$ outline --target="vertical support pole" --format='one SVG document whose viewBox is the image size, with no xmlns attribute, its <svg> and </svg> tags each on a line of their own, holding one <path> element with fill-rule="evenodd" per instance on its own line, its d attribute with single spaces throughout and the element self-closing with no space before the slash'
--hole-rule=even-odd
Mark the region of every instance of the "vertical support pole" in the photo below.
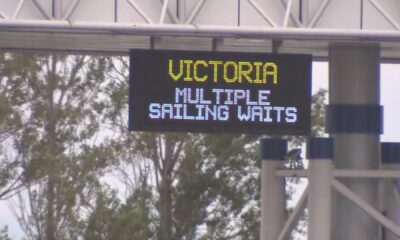
<svg viewBox="0 0 400 240">
<path fill-rule="evenodd" d="M 309 0 L 299 0 L 299 21 L 301 22 L 303 26 L 308 26 L 309 20 L 309 4 Z"/>
<path fill-rule="evenodd" d="M 217 52 L 217 51 L 221 51 L 222 47 L 223 49 L 224 39 L 220 38 L 213 38 L 212 41 L 212 51 Z"/>
<path fill-rule="evenodd" d="M 333 150 L 333 139 L 327 138 L 310 138 L 308 146 L 308 157 L 310 161 L 308 169 L 308 210 L 309 214 L 308 219 L 309 223 L 308 228 L 308 240 L 331 240 L 331 189 L 332 168 Z"/>
<path fill-rule="evenodd" d="M 260 238 L 262 240 L 276 240 L 284 224 L 285 212 L 285 188 L 284 179 L 275 175 L 276 170 L 284 167 L 284 160 L 287 150 L 287 141 L 282 139 L 269 139 L 265 138 L 260 140 L 262 162 L 261 177 L 261 215 Z"/>
<path fill-rule="evenodd" d="M 382 205 L 382 211 L 385 216 L 399 226 L 400 224 L 400 184 L 398 179 L 385 179 L 382 183 Z M 400 170 L 400 143 L 382 143 L 381 147 L 382 149 L 381 159 L 382 161 L 382 169 L 387 170 Z M 382 240 L 397 240 L 400 239 L 390 231 L 386 229 L 383 229 L 382 234 Z"/>
<path fill-rule="evenodd" d="M 55 19 L 62 19 L 62 0 L 53 0 L 52 3 L 53 1 L 52 12 L 52 17 Z"/>
<path fill-rule="evenodd" d="M 186 22 L 186 0 L 177 0 L 177 17 L 180 23 L 182 24 Z"/>
<path fill-rule="evenodd" d="M 335 140 L 334 151 L 334 169 L 377 170 L 380 164 L 380 135 L 382 131 L 382 109 L 380 105 L 380 49 L 378 44 L 369 44 L 356 43 L 352 44 L 331 44 L 329 51 L 330 104 L 327 108 L 327 132 L 331 133 Z M 332 239 L 379 240 L 379 226 L 374 220 L 361 210 L 353 206 L 350 202 L 334 193 L 333 220 L 333 232 Z M 342 181 L 346 186 L 375 208 L 379 208 L 379 200 L 378 181 L 373 179 L 350 179 Z"/>
<path fill-rule="evenodd" d="M 119 11 L 118 0 L 114 0 L 114 22 L 117 23 L 118 21 L 118 13 Z"/>
</svg>

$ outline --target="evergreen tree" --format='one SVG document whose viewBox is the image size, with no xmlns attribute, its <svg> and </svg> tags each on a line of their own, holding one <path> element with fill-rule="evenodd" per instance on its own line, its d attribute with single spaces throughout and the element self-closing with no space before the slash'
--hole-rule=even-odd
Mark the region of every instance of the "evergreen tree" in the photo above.
<svg viewBox="0 0 400 240">
<path fill-rule="evenodd" d="M 18 92 L 11 89 L 9 84 L 13 77 L 8 61 L 11 57 L 11 55 L 7 53 L 1 52 L 0 55 L 0 200 L 8 197 L 20 189 L 21 185 L 19 181 L 20 173 L 16 170 L 20 165 L 12 159 L 12 151 L 10 151 L 11 141 L 10 142 L 11 137 L 17 133 L 17 131 L 21 129 L 21 118 L 20 114 L 17 110 L 17 106 L 21 103 L 19 99 Z"/>
<path fill-rule="evenodd" d="M 232 239 L 236 237 L 243 239 L 259 239 L 259 218 L 260 214 L 259 203 L 260 191 L 259 187 L 260 177 L 260 163 L 258 155 L 258 142 L 259 136 L 254 135 L 210 134 L 168 133 L 129 133 L 126 126 L 127 121 L 128 65 L 126 59 L 120 58 L 113 63 L 113 84 L 108 91 L 111 95 L 112 102 L 108 109 L 113 109 L 108 114 L 111 120 L 111 125 L 115 126 L 119 135 L 115 138 L 114 145 L 118 151 L 114 151 L 113 159 L 118 160 L 116 164 L 126 167 L 130 165 L 137 168 L 136 172 L 142 173 L 141 178 L 147 178 L 147 182 L 140 185 L 135 185 L 135 189 L 149 189 L 153 194 L 148 195 L 149 203 L 153 204 L 151 212 L 155 212 L 155 232 L 153 239 L 165 240 L 192 239 Z M 313 134 L 320 134 L 323 116 L 321 116 L 323 109 L 325 93 L 320 92 L 313 99 L 313 123 L 319 125 L 313 127 Z M 297 138 L 290 138 L 296 147 L 305 139 Z M 136 182 L 138 178 L 129 180 L 125 178 L 132 178 L 127 174 L 123 174 L 124 182 Z M 144 229 L 152 229 L 149 223 Z"/>
<path fill-rule="evenodd" d="M 15 183 L 13 189 L 23 187 L 27 190 L 20 193 L 19 206 L 14 209 L 29 239 L 41 240 L 66 239 L 106 240 L 110 239 L 171 240 L 259 239 L 260 160 L 258 154 L 258 135 L 170 133 L 130 133 L 127 128 L 128 98 L 128 64 L 126 58 L 114 58 L 110 61 L 102 57 L 31 54 L 4 54 L 0 63 L 0 114 L 0 138 L 7 139 L 7 147 L 16 153 L 7 160 L 5 153 L 1 157 L 1 163 L 8 163 L 0 168 L 0 199 L 2 189 Z M 323 122 L 325 92 L 321 91 L 313 97 L 313 135 L 321 135 Z M 115 191 L 99 183 L 106 171 L 116 173 L 123 184 L 127 195 L 121 199 Z M 302 143 L 305 139 L 288 137 L 295 147 Z"/>
<path fill-rule="evenodd" d="M 101 114 L 104 108 L 102 104 L 102 87 L 105 83 L 106 62 L 104 58 L 84 56 L 71 56 L 56 54 L 7 54 L 7 58 L 3 60 L 8 81 L 3 86 L 12 92 L 12 99 L 17 111 L 21 114 L 20 119 L 21 129 L 13 135 L 13 145 L 16 155 L 14 161 L 20 164 L 22 173 L 20 181 L 26 190 L 20 194 L 19 206 L 14 209 L 24 231 L 29 239 L 57 240 L 62 239 L 76 239 L 78 232 L 70 230 L 79 228 L 81 211 L 84 206 L 90 206 L 93 189 L 99 188 L 96 173 L 104 167 L 105 163 L 101 157 L 105 154 L 100 146 L 96 145 L 95 138 L 98 133 Z"/>
</svg>

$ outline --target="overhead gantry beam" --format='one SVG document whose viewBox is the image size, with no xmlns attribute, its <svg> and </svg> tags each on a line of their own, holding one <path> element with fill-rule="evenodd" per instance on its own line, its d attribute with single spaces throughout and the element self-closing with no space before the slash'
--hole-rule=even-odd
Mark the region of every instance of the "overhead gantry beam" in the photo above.
<svg viewBox="0 0 400 240">
<path fill-rule="evenodd" d="M 256 51 L 272 51 L 272 41 L 276 40 L 283 41 L 278 50 L 282 52 L 310 53 L 318 57 L 326 57 L 329 43 L 333 41 L 377 42 L 381 44 L 383 59 L 400 59 L 400 14 L 395 10 L 400 8 L 400 3 L 396 0 L 381 2 L 373 0 L 365 0 L 364 7 L 349 1 L 344 9 L 339 0 L 323 0 L 319 1 L 295 0 L 268 1 L 254 0 L 231 0 L 221 1 L 199 0 L 161 0 L 157 1 L 137 0 L 45 0 L 2 0 L 0 4 L 0 48 L 7 49 L 85 51 L 92 52 L 105 52 L 115 54 L 126 54 L 130 48 L 149 48 L 152 36 L 161 39 L 173 37 L 178 44 L 169 43 L 170 48 L 192 49 L 193 45 L 201 45 L 200 50 L 212 50 L 213 37 L 222 40 L 222 50 L 250 49 Z M 185 37 L 191 39 L 187 46 L 181 44 Z M 84 42 L 90 40 L 90 46 Z"/>
</svg>

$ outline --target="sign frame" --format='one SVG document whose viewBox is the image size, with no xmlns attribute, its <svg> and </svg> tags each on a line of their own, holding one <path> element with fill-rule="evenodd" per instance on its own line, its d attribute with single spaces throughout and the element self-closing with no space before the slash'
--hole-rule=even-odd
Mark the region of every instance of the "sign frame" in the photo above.
<svg viewBox="0 0 400 240">
<path fill-rule="evenodd" d="M 311 89 L 312 55 L 279 54 L 239 52 L 219 52 L 197 51 L 130 49 L 129 103 L 129 131 L 174 132 L 233 133 L 267 134 L 272 135 L 311 135 Z M 238 89 L 249 90 L 250 94 L 246 94 L 246 99 L 254 98 L 259 100 L 261 95 L 265 97 L 263 102 L 258 101 L 264 108 L 268 108 L 266 99 L 270 98 L 269 104 L 273 105 L 278 101 L 290 102 L 295 108 L 300 110 L 300 115 L 301 124 L 288 124 L 238 121 L 238 106 L 249 106 L 242 101 L 241 104 L 233 104 L 229 111 L 230 119 L 225 121 L 212 120 L 150 119 L 150 104 L 154 103 L 163 104 L 177 104 L 174 100 L 177 89 L 203 89 L 204 96 L 217 89 L 231 89 L 238 93 Z M 273 67 L 269 67 L 271 75 L 259 74 L 265 76 L 263 83 L 254 84 L 256 74 L 243 76 L 243 72 L 239 83 L 240 72 L 244 67 L 236 69 L 233 63 L 225 68 L 224 67 L 227 61 L 236 62 L 237 67 L 240 62 L 248 67 L 251 62 L 276 63 L 276 79 L 273 74 Z M 277 91 L 289 92 L 293 95 L 290 101 L 277 97 Z M 204 62 L 199 63 L 200 59 L 209 63 L 213 61 L 223 61 L 222 65 L 214 66 L 209 65 L 206 71 Z M 194 66 L 197 62 L 197 79 L 207 77 L 206 81 L 196 81 L 194 77 L 195 73 Z M 236 75 L 236 82 L 226 83 L 227 79 L 234 80 Z M 183 60 L 194 61 L 190 64 L 186 62 L 181 64 Z M 184 73 L 180 75 L 175 73 L 181 73 L 182 64 Z M 184 80 L 185 76 L 192 76 L 190 81 L 190 77 Z M 231 111 L 235 117 L 231 120 Z M 207 102 L 207 96 L 202 99 Z M 148 118 L 144 117 L 146 110 Z M 264 70 L 269 68 L 257 67 Z M 236 105 L 236 112 L 232 110 Z M 172 75 L 178 79 L 173 80 Z M 266 95 L 266 90 L 271 91 Z M 219 105 L 215 103 L 209 106 Z M 201 68 L 205 71 L 200 73 Z M 172 60 L 172 64 L 167 61 Z M 172 70 L 168 68 L 172 65 Z M 289 80 L 294 82 L 284 82 Z M 254 82 L 250 83 L 251 78 Z"/>
</svg>

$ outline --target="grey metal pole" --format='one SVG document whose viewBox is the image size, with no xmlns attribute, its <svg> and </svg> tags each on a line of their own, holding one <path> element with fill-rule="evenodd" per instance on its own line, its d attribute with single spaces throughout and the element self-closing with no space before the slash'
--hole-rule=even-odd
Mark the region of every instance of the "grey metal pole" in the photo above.
<svg viewBox="0 0 400 240">
<path fill-rule="evenodd" d="M 308 169 L 308 178 L 309 182 L 308 189 L 308 240 L 331 240 L 331 191 L 332 168 L 333 150 L 333 139 L 329 138 L 310 138 L 308 146 L 308 157 L 310 161 Z"/>
<path fill-rule="evenodd" d="M 93 34 L 135 35 L 156 36 L 195 37 L 241 38 L 272 39 L 316 40 L 327 41 L 328 38 L 332 41 L 364 41 L 393 42 L 400 41 L 400 31 L 394 31 L 363 30 L 323 29 L 297 28 L 265 28 L 246 26 L 236 27 L 238 26 L 221 26 L 199 25 L 150 24 L 148 23 L 140 24 L 124 23 L 84 21 L 53 20 L 49 21 L 37 20 L 7 20 L 5 19 L 0 21 L 0 29 L 4 31 L 24 31 L 28 29 L 31 31 L 40 31 L 44 33 L 61 33 L 80 34 L 78 33 Z"/>
<path fill-rule="evenodd" d="M 186 0 L 177 0 L 177 17 L 180 23 L 185 23 L 186 19 Z"/>
<path fill-rule="evenodd" d="M 397 179 L 391 179 L 389 180 L 384 180 L 382 183 L 382 212 L 392 221 L 397 225 L 400 225 L 400 184 Z M 400 170 L 400 143 L 382 143 L 381 148 L 382 146 L 382 169 L 387 170 Z M 398 240 L 399 238 L 390 231 L 386 229 L 383 229 L 382 234 L 382 240 Z"/>
<path fill-rule="evenodd" d="M 265 138 L 260 141 L 262 163 L 261 176 L 261 214 L 260 237 L 261 240 L 276 240 L 284 224 L 285 212 L 285 192 L 284 179 L 275 175 L 276 170 L 284 167 L 284 156 L 286 155 L 287 147 L 287 141 L 280 139 L 269 139 Z"/>
<path fill-rule="evenodd" d="M 55 19 L 62 19 L 62 4 L 61 0 L 52 0 L 52 17 Z"/>
<path fill-rule="evenodd" d="M 334 165 L 336 169 L 354 169 L 358 170 L 379 169 L 380 145 L 380 135 L 382 131 L 382 109 L 380 105 L 380 47 L 375 44 L 367 44 L 355 43 L 353 44 L 331 44 L 329 50 L 330 104 L 327 109 L 327 130 L 335 138 L 334 155 Z M 332 239 L 348 240 L 379 240 L 379 225 L 364 212 L 334 193 L 333 220 L 333 232 Z M 342 181 L 345 185 L 374 207 L 378 209 L 378 184 L 377 180 L 351 179 Z"/>
</svg>

